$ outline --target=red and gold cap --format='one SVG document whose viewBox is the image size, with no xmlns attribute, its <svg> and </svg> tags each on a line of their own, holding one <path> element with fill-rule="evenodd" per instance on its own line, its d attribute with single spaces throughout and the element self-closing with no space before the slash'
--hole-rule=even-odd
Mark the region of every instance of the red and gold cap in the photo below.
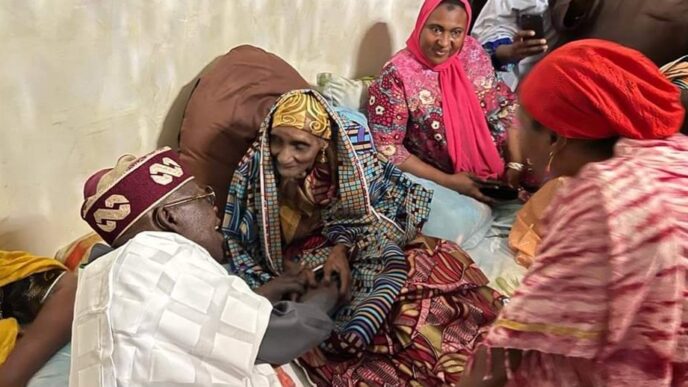
<svg viewBox="0 0 688 387">
<path fill-rule="evenodd" d="M 84 202 L 81 212 L 82 217 L 107 243 L 111 244 L 121 236 L 126 230 L 146 213 L 160 203 L 171 194 L 194 177 L 182 168 L 178 153 L 166 147 L 139 158 L 132 155 L 121 156 L 113 168 L 101 170 L 92 175 L 86 182 L 84 188 Z"/>
</svg>

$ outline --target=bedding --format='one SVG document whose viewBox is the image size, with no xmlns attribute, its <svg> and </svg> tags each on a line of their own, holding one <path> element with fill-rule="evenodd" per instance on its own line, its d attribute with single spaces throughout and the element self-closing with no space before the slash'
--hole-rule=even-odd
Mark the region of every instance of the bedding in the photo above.
<svg viewBox="0 0 688 387">
<path fill-rule="evenodd" d="M 27 387 L 65 387 L 69 385 L 69 374 L 71 355 L 71 344 L 68 344 L 59 351 L 37 372 L 29 382 Z"/>
<path fill-rule="evenodd" d="M 498 205 L 493 209 L 494 219 L 490 228 L 483 238 L 470 246 L 466 246 L 465 250 L 489 279 L 489 286 L 508 296 L 512 296 L 519 285 L 527 269 L 519 265 L 514 258 L 514 253 L 509 246 L 509 233 L 514 222 L 517 212 L 522 208 L 522 204 L 517 202 Z"/>
<path fill-rule="evenodd" d="M 373 81 L 375 77 L 364 77 L 360 79 L 351 79 L 338 75 L 330 73 L 320 73 L 317 77 L 318 90 L 328 101 L 333 107 L 342 107 L 355 110 L 367 114 L 368 88 Z"/>
</svg>

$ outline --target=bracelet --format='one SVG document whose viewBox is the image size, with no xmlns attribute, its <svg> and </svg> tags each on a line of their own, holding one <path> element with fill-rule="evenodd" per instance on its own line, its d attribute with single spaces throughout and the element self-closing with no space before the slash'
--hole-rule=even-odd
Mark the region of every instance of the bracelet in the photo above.
<svg viewBox="0 0 688 387">
<path fill-rule="evenodd" d="M 525 166 L 524 164 L 517 162 L 509 162 L 506 167 L 509 169 L 510 169 L 514 170 L 518 172 L 522 172 L 524 170 Z"/>
</svg>

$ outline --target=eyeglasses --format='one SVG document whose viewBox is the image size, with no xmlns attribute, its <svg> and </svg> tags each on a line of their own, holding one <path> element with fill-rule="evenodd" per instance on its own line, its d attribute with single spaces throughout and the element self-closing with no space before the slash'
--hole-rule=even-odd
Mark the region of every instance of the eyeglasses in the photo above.
<svg viewBox="0 0 688 387">
<path fill-rule="evenodd" d="M 205 193 L 196 195 L 195 196 L 179 199 L 175 201 L 170 202 L 163 205 L 160 207 L 170 207 L 177 206 L 189 203 L 196 200 L 206 199 L 210 205 L 215 206 L 216 195 L 214 191 L 209 185 L 204 188 Z"/>
</svg>

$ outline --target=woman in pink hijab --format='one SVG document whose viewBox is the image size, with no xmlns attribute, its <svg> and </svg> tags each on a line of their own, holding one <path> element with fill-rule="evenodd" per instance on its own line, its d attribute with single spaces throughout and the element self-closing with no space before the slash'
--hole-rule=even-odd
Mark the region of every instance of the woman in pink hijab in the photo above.
<svg viewBox="0 0 688 387">
<path fill-rule="evenodd" d="M 510 88 L 497 77 L 489 57 L 478 41 L 467 35 L 472 15 L 468 0 L 426 0 L 421 8 L 415 28 L 407 41 L 407 47 L 393 56 L 369 90 L 370 96 L 368 111 L 370 126 L 378 152 L 424 186 L 435 192 L 429 220 L 423 230 L 426 234 L 462 243 L 469 239 L 473 225 L 467 223 L 481 223 L 480 214 L 490 214 L 490 209 L 484 203 L 490 204 L 494 201 L 480 192 L 476 179 L 502 179 L 517 188 L 524 168 L 515 139 L 515 97 Z M 461 219 L 464 227 L 446 225 L 450 219 Z"/>
</svg>

